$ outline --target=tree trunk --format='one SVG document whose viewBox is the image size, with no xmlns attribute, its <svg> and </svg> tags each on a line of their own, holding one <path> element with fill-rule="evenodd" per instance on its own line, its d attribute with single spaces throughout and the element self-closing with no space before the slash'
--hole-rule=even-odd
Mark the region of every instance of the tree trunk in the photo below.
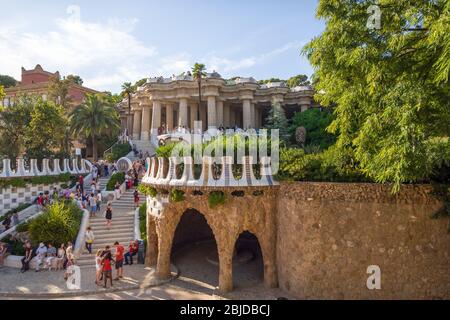
<svg viewBox="0 0 450 320">
<path fill-rule="evenodd" d="M 98 148 L 96 135 L 92 135 L 92 143 L 93 157 L 93 161 L 95 161 L 95 163 L 98 159 L 98 150 L 97 150 Z"/>
<path fill-rule="evenodd" d="M 197 110 L 197 119 L 200 120 L 200 116 L 201 100 L 201 74 L 199 79 L 198 77 L 198 84 L 199 100 L 199 104 Z"/>
<path fill-rule="evenodd" d="M 131 96 L 128 92 L 128 109 L 127 126 L 127 131 L 128 136 L 131 136 L 132 125 L 130 124 L 132 123 L 131 116 Z"/>
</svg>

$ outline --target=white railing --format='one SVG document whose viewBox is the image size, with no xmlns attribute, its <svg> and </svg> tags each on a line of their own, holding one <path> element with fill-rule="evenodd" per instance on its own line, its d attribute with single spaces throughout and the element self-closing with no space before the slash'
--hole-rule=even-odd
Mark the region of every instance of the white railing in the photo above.
<svg viewBox="0 0 450 320">
<path fill-rule="evenodd" d="M 53 160 L 53 168 L 50 168 L 50 159 L 43 159 L 41 165 L 41 169 L 39 169 L 37 159 L 31 159 L 29 164 L 27 167 L 23 158 L 18 158 L 16 161 L 16 168 L 14 171 L 11 167 L 11 159 L 3 159 L 3 167 L 0 171 L 0 178 L 30 177 L 59 175 L 64 173 L 77 174 L 86 174 L 90 172 L 92 168 L 92 164 L 88 161 L 82 158 L 80 167 L 77 159 L 64 159 L 62 170 L 60 166 L 61 162 L 58 158 Z"/>
<path fill-rule="evenodd" d="M 166 175 L 166 160 L 163 158 L 148 158 L 149 165 L 147 171 L 142 180 L 142 183 L 153 185 L 197 187 L 203 186 L 212 187 L 230 187 L 268 186 L 279 185 L 273 178 L 270 157 L 261 157 L 260 164 L 260 179 L 255 178 L 252 165 L 255 164 L 252 156 L 244 156 L 242 159 L 242 175 L 240 179 L 235 178 L 232 170 L 233 160 L 231 156 L 225 156 L 221 157 L 222 170 L 219 179 L 215 178 L 213 172 L 213 157 L 203 156 L 202 163 L 202 169 L 199 179 L 194 178 L 193 157 L 183 157 L 182 161 L 175 157 L 170 157 L 168 169 Z M 178 178 L 176 174 L 176 167 L 183 162 L 184 166 L 182 177 Z"/>
</svg>

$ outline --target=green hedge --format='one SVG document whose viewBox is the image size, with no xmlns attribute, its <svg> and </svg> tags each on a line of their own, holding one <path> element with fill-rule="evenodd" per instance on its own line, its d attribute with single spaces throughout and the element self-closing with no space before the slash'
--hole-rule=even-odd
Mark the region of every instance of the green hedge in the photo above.
<svg viewBox="0 0 450 320">
<path fill-rule="evenodd" d="M 108 162 L 112 162 L 116 161 L 121 158 L 126 156 L 128 153 L 132 151 L 132 149 L 129 143 L 122 143 L 124 144 L 119 144 L 114 146 L 109 154 L 106 155 L 106 160 L 110 161 Z"/>
<path fill-rule="evenodd" d="M 147 213 L 147 207 L 146 203 L 143 203 L 139 208 L 139 224 L 141 237 L 142 239 L 146 239 L 147 237 L 147 231 L 146 224 L 147 216 L 146 211 Z"/>
<path fill-rule="evenodd" d="M 30 238 L 34 246 L 42 242 L 47 243 L 45 244 L 51 243 L 58 248 L 63 243 L 72 242 L 76 239 L 80 226 L 83 214 L 83 212 L 74 202 L 64 201 L 56 202 L 44 210 L 44 213 L 38 217 L 30 221 L 29 227 Z"/>
<path fill-rule="evenodd" d="M 45 184 L 47 185 L 57 183 L 67 183 L 71 181 L 71 177 L 70 173 L 65 173 L 60 175 L 50 176 L 41 176 L 26 178 L 16 178 L 4 179 L 0 180 L 0 188 L 15 187 L 19 188 L 20 187 L 25 187 L 30 184 L 32 185 Z"/>
<path fill-rule="evenodd" d="M 171 202 L 180 202 L 184 200 L 185 198 L 185 193 L 183 191 L 175 189 L 172 189 L 170 192 L 169 198 Z"/>
<path fill-rule="evenodd" d="M 140 184 L 137 189 L 142 194 L 151 196 L 152 198 L 156 197 L 157 193 L 157 190 L 153 187 L 142 184 Z"/>
<path fill-rule="evenodd" d="M 125 180 L 125 173 L 121 172 L 119 172 L 114 174 L 113 174 L 109 180 L 106 186 L 106 190 L 109 191 L 113 191 L 115 186 L 116 182 L 118 182 L 121 184 L 123 184 Z"/>
<path fill-rule="evenodd" d="M 359 169 L 357 165 L 349 154 L 343 154 L 338 152 L 336 148 L 332 147 L 320 153 L 314 154 L 305 154 L 304 150 L 296 148 L 280 148 L 279 169 L 277 175 L 277 180 L 298 181 L 318 181 L 341 182 L 374 182 L 365 176 L 361 169 Z"/>
</svg>

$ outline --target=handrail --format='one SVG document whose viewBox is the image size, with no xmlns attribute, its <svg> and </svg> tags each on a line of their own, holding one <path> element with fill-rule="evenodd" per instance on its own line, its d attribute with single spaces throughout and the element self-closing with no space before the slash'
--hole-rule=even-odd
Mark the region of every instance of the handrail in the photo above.
<svg viewBox="0 0 450 320">
<path fill-rule="evenodd" d="M 106 155 L 110 153 L 112 153 L 112 149 L 117 145 L 120 143 L 123 143 L 125 141 L 129 142 L 130 139 L 129 138 L 126 134 L 126 131 L 124 131 L 120 136 L 119 134 L 118 140 L 112 145 L 107 149 L 105 150 L 103 154 L 103 158 L 106 158 Z"/>
</svg>

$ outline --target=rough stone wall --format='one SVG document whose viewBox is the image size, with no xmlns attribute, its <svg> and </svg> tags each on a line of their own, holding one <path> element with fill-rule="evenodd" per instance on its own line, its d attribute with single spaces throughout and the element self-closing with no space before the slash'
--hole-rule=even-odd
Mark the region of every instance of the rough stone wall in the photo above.
<svg viewBox="0 0 450 320">
<path fill-rule="evenodd" d="M 219 288 L 223 291 L 232 291 L 232 260 L 235 244 L 240 234 L 245 231 L 253 233 L 258 239 L 263 256 L 264 264 L 264 279 L 266 286 L 273 287 L 277 286 L 275 254 L 276 234 L 275 224 L 277 193 L 275 188 L 270 190 L 265 190 L 264 195 L 256 197 L 247 193 L 242 197 L 233 197 L 230 193 L 226 193 L 227 199 L 226 203 L 215 208 L 209 208 L 207 194 L 197 196 L 192 194 L 192 190 L 187 192 L 183 201 L 179 202 L 172 202 L 166 205 L 160 217 L 153 217 L 147 212 L 148 221 L 154 221 L 154 226 L 148 224 L 149 246 L 151 252 L 158 255 L 157 261 L 151 259 L 147 261 L 148 265 L 157 262 L 157 275 L 161 278 L 166 278 L 170 276 L 170 257 L 176 228 L 186 210 L 195 209 L 203 215 L 212 231 L 216 243 L 219 256 Z"/>
<path fill-rule="evenodd" d="M 277 218 L 277 268 L 280 287 L 299 298 L 314 299 L 429 299 L 450 298 L 450 235 L 447 231 L 449 219 L 431 219 L 430 217 L 442 204 L 431 195 L 432 187 L 423 185 L 404 186 L 399 194 L 395 196 L 390 195 L 390 187 L 372 184 L 302 183 L 282 183 L 280 187 Z M 367 290 L 366 282 L 369 275 L 366 268 L 370 265 L 378 265 L 381 269 L 381 290 Z"/>
</svg>

